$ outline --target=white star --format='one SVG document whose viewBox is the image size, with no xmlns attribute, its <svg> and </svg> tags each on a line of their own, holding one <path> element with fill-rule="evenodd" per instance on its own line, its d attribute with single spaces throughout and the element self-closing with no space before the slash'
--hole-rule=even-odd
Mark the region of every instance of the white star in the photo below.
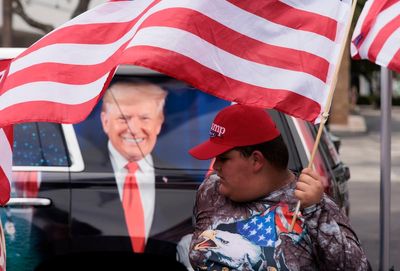
<svg viewBox="0 0 400 271">
<path fill-rule="evenodd" d="M 268 246 L 272 246 L 274 244 L 273 240 L 269 239 L 271 240 L 268 240 L 267 245 Z"/>
<path fill-rule="evenodd" d="M 250 228 L 249 224 L 247 222 L 245 225 L 244 223 L 243 229 L 246 230 Z"/>
<path fill-rule="evenodd" d="M 257 233 L 256 230 L 252 230 L 252 232 L 251 230 L 249 236 L 255 235 Z"/>
<path fill-rule="evenodd" d="M 256 224 L 257 222 L 257 217 L 253 217 L 251 220 L 251 223 Z"/>
<path fill-rule="evenodd" d="M 266 222 L 270 222 L 271 220 L 271 216 L 268 215 L 266 218 Z"/>
<path fill-rule="evenodd" d="M 265 239 L 264 235 L 263 235 L 259 236 L 258 242 L 259 241 L 264 240 Z"/>
<path fill-rule="evenodd" d="M 269 226 L 266 230 L 267 234 L 270 234 L 272 230 L 271 226 Z"/>
<path fill-rule="evenodd" d="M 262 222 L 261 224 L 260 222 L 257 227 L 258 230 L 260 230 L 263 226 Z"/>
</svg>

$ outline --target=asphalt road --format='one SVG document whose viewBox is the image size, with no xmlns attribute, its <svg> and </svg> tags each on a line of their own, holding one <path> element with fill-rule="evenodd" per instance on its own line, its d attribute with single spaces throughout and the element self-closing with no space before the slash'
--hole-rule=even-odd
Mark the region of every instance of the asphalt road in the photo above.
<svg viewBox="0 0 400 271">
<path fill-rule="evenodd" d="M 379 217 L 380 206 L 380 111 L 372 108 L 365 107 L 360 109 L 359 113 L 365 121 L 366 127 L 366 131 L 338 131 L 334 133 L 342 139 L 342 144 L 340 152 L 343 162 L 349 165 L 351 173 L 351 179 L 349 183 L 351 209 L 350 214 L 351 223 L 363 244 L 363 246 L 374 270 L 378 270 L 379 264 L 380 236 L 380 215 Z M 400 270 L 400 108 L 397 107 L 392 109 L 392 132 L 391 157 L 392 161 L 391 166 L 391 200 L 390 265 L 394 266 L 394 270 Z"/>
</svg>

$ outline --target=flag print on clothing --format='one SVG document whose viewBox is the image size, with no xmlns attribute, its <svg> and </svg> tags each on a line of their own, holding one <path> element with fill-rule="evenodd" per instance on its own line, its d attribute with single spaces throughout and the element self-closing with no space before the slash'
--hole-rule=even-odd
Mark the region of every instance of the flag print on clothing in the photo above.
<svg viewBox="0 0 400 271">
<path fill-rule="evenodd" d="M 246 220 L 240 221 L 237 224 L 237 229 L 240 234 L 255 244 L 264 247 L 274 247 L 279 234 L 282 233 L 288 233 L 291 220 L 293 216 L 293 212 L 290 212 L 287 204 L 280 204 L 280 205 L 271 207 L 268 211 L 261 215 L 257 215 L 253 216 Z M 297 234 L 301 234 L 303 230 L 302 220 L 298 219 L 293 230 Z"/>
<path fill-rule="evenodd" d="M 288 270 L 281 256 L 276 258 L 276 248 L 279 243 L 279 235 L 282 233 L 287 234 L 293 213 L 289 211 L 288 204 L 279 204 L 270 208 L 262 214 L 254 215 L 245 220 L 241 220 L 231 224 L 221 224 L 214 230 L 209 230 L 205 231 L 200 235 L 204 240 L 195 246 L 196 250 L 211 251 L 210 263 L 214 269 L 216 263 L 220 263 L 232 267 L 238 270 L 251 267 L 249 270 L 257 270 L 263 266 L 267 266 L 270 268 L 277 268 L 280 270 Z M 298 241 L 301 237 L 303 232 L 303 223 L 300 216 L 294 229 L 294 233 L 290 234 L 294 241 Z"/>
<path fill-rule="evenodd" d="M 237 224 L 238 233 L 240 234 L 255 244 L 263 247 L 267 246 L 270 247 L 274 247 L 277 237 L 275 226 L 275 211 L 271 211 L 264 215 L 256 215 L 246 220 L 240 221 Z"/>
<path fill-rule="evenodd" d="M 321 203 L 309 208 L 304 209 L 302 215 L 297 219 L 298 223 L 295 227 L 295 232 L 288 232 L 288 228 L 291 222 L 291 211 L 297 201 L 294 192 L 296 188 L 297 181 L 293 181 L 270 194 L 253 202 L 240 203 L 234 202 L 219 193 L 219 177 L 214 174 L 205 179 L 199 189 L 194 209 L 195 229 L 192 239 L 191 249 L 189 255 L 191 264 L 200 270 L 269 270 L 287 271 L 292 270 L 369 270 L 369 264 L 356 236 L 348 223 L 348 219 L 331 199 L 324 194 Z M 272 246 L 271 242 L 266 241 L 267 238 L 272 241 L 276 240 Z M 270 225 L 274 230 L 269 232 Z M 264 232 L 268 230 L 268 235 Z"/>
<path fill-rule="evenodd" d="M 289 206 L 286 204 L 279 204 L 278 206 L 274 207 L 272 207 L 272 210 L 276 208 L 275 215 L 276 226 L 279 233 L 286 233 L 290 232 L 289 230 L 290 226 L 294 213 L 289 210 Z M 303 231 L 303 220 L 301 219 L 297 219 L 295 224 L 293 228 L 293 232 L 300 235 Z M 299 212 L 298 217 L 300 218 L 303 216 Z"/>
</svg>

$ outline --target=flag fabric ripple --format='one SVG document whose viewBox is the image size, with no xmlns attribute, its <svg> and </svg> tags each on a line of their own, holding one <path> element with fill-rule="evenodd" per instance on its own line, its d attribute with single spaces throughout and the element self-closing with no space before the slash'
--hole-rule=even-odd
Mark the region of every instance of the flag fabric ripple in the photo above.
<svg viewBox="0 0 400 271">
<path fill-rule="evenodd" d="M 3 205 L 7 203 L 10 197 L 10 184 L 12 173 L 12 157 L 13 135 L 13 128 L 11 125 L 6 127 L 0 128 L 0 187 L 0 205 Z"/>
<path fill-rule="evenodd" d="M 84 13 L 51 32 L 14 59 L 1 84 L 0 97 L 0 125 L 29 121 L 47 121 L 74 123 L 84 119 L 101 97 L 106 86 L 113 75 L 115 67 L 120 64 L 131 64 L 147 67 L 184 81 L 206 92 L 227 100 L 259 107 L 275 109 L 306 120 L 318 122 L 327 100 L 335 67 L 339 62 L 340 47 L 344 39 L 344 30 L 350 16 L 351 0 L 162 0 L 143 0 L 139 1 L 118 1 L 108 2 Z"/>
<path fill-rule="evenodd" d="M 351 48 L 351 54 L 354 59 L 367 59 L 377 64 L 388 68 L 397 72 L 400 72 L 400 0 L 369 0 L 366 3 L 361 13 L 353 33 Z"/>
<path fill-rule="evenodd" d="M 10 182 L 12 178 L 12 158 L 13 136 L 13 126 L 6 126 L 4 127 L 0 127 L 0 205 L 3 205 L 7 203 L 10 197 L 11 188 L 10 186 Z M 11 59 L 0 59 L 0 81 L 3 76 L 5 71 L 10 65 Z"/>
</svg>

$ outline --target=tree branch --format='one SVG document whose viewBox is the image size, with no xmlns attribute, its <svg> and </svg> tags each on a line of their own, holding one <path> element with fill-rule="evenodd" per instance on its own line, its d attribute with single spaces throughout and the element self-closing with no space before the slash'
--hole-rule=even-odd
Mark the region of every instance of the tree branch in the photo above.
<svg viewBox="0 0 400 271">
<path fill-rule="evenodd" d="M 71 19 L 75 17 L 88 10 L 89 4 L 92 1 L 88 0 L 80 0 L 74 11 L 71 16 Z"/>
<path fill-rule="evenodd" d="M 45 33 L 47 33 L 53 30 L 54 28 L 52 25 L 44 24 L 37 21 L 31 18 L 30 16 L 25 13 L 24 8 L 20 0 L 13 0 L 13 12 L 20 16 L 27 24 L 44 32 Z"/>
</svg>

